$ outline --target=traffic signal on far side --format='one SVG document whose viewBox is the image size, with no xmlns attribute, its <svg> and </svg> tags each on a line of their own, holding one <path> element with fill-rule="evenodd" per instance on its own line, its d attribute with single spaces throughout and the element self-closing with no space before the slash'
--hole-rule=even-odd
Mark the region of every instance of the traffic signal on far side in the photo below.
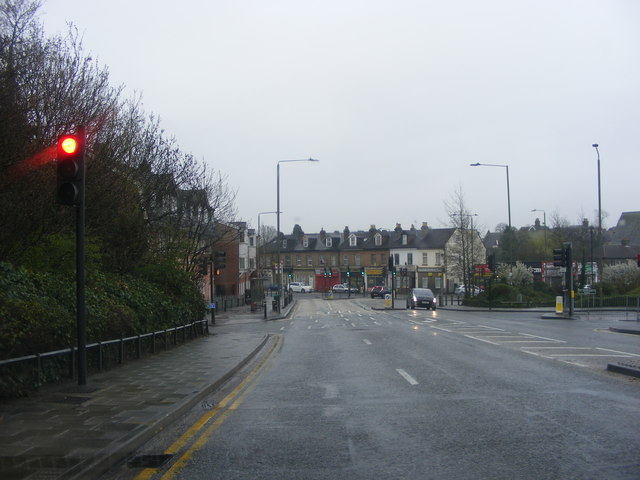
<svg viewBox="0 0 640 480">
<path fill-rule="evenodd" d="M 363 278 L 365 275 L 365 270 L 363 267 L 360 269 L 360 273 Z M 639 259 L 639 264 L 640 262 L 640 254 L 638 257 Z"/>
<path fill-rule="evenodd" d="M 73 134 L 66 134 L 59 137 L 57 144 L 57 188 L 56 192 L 57 202 L 63 205 L 73 205 L 78 206 L 83 203 L 84 191 L 84 159 L 86 138 L 85 133 L 83 128 L 79 128 L 77 133 Z"/>
<path fill-rule="evenodd" d="M 215 275 L 219 276 L 221 274 L 221 270 L 225 268 L 226 266 L 226 252 L 222 251 L 216 251 L 214 254 L 214 267 Z"/>
<path fill-rule="evenodd" d="M 491 273 L 495 273 L 496 267 L 496 254 L 494 253 L 492 253 L 488 255 L 488 267 Z"/>
<path fill-rule="evenodd" d="M 565 248 L 557 248 L 553 249 L 553 262 L 554 266 L 559 267 L 565 267 L 566 263 Z"/>
</svg>

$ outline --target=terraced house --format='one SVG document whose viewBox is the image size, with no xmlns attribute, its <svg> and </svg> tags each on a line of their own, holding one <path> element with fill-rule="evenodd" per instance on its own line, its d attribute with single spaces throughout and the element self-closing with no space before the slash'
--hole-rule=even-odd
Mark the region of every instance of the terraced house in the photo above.
<svg viewBox="0 0 640 480">
<path fill-rule="evenodd" d="M 393 231 L 377 229 L 373 224 L 368 231 L 351 231 L 346 226 L 342 232 L 336 231 L 329 233 L 322 229 L 320 233 L 306 234 L 297 224 L 291 236 L 281 233 L 279 238 L 267 243 L 261 262 L 262 268 L 271 273 L 269 282 L 277 283 L 277 268 L 278 249 L 283 270 L 283 284 L 291 281 L 304 282 L 321 291 L 327 290 L 337 283 L 350 283 L 362 291 L 377 285 L 390 285 L 393 280 L 398 288 L 426 287 L 438 292 L 449 292 L 462 281 L 461 261 L 464 257 L 465 237 L 467 248 L 471 245 L 472 257 L 467 256 L 467 264 L 485 263 L 486 251 L 476 231 L 461 231 L 455 228 L 432 229 L 425 222 L 419 230 L 412 226 L 409 230 L 403 229 L 399 223 Z M 394 280 L 390 269 L 390 258 L 396 269 L 396 276 Z"/>
</svg>

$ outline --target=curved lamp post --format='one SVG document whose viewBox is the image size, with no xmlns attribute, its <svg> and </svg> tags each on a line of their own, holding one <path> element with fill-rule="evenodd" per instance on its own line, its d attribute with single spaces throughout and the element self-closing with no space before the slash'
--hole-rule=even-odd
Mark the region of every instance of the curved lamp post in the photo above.
<svg viewBox="0 0 640 480">
<path fill-rule="evenodd" d="M 505 164 L 492 164 L 476 163 L 469 165 L 474 167 L 478 166 L 501 167 L 506 169 L 507 194 L 508 212 L 508 217 L 509 235 L 512 236 L 511 210 L 510 199 L 510 191 L 509 170 L 509 166 Z M 512 243 L 510 240 L 509 253 L 509 263 L 511 269 L 511 264 L 513 260 Z"/>
<path fill-rule="evenodd" d="M 320 160 L 310 158 L 306 159 L 281 160 L 277 162 L 277 207 L 276 211 L 277 217 L 277 247 L 278 289 L 278 294 L 281 298 L 282 290 L 282 280 L 281 255 L 280 223 L 280 164 L 290 162 L 317 162 Z M 278 302 L 278 311 L 280 311 L 280 299 Z"/>
<path fill-rule="evenodd" d="M 492 164 L 477 163 L 473 164 L 470 164 L 470 166 L 481 166 L 498 167 L 502 167 L 506 169 L 507 194 L 508 210 L 508 221 L 509 229 L 511 230 L 511 217 L 510 194 L 509 170 L 509 166 L 504 164 Z"/>
<path fill-rule="evenodd" d="M 531 212 L 543 212 L 543 216 L 544 236 L 544 245 L 545 253 L 546 255 L 547 245 L 547 236 L 546 215 L 546 211 L 543 209 L 532 209 Z"/>
<path fill-rule="evenodd" d="M 602 262 L 602 221 L 601 198 L 601 182 L 600 157 L 598 147 L 600 146 L 597 144 L 591 145 L 596 149 L 597 157 L 597 169 L 598 191 L 598 235 L 597 244 L 599 255 L 600 261 L 598 267 L 600 267 Z M 598 274 L 601 272 L 598 270 Z"/>
</svg>

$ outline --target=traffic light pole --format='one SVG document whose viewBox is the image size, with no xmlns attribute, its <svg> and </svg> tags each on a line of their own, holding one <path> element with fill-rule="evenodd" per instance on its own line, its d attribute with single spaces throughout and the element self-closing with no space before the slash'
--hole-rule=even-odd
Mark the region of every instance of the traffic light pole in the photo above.
<svg viewBox="0 0 640 480">
<path fill-rule="evenodd" d="M 82 179 L 79 190 L 79 204 L 76 208 L 76 299 L 77 331 L 78 353 L 78 385 L 83 386 L 87 384 L 87 364 L 86 341 L 85 289 L 85 240 L 84 236 L 85 224 L 85 163 L 83 158 L 81 167 L 82 169 Z M 78 127 L 78 134 L 84 144 L 86 141 L 86 136 L 84 127 Z"/>
</svg>

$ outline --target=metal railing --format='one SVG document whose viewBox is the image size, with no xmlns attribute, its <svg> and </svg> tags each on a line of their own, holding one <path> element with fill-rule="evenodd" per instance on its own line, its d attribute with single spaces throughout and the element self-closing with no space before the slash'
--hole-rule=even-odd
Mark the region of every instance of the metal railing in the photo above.
<svg viewBox="0 0 640 480">
<path fill-rule="evenodd" d="M 87 344 L 87 360 L 89 372 L 100 372 L 110 367 L 122 364 L 128 360 L 139 359 L 148 354 L 155 354 L 159 348 L 164 350 L 202 335 L 208 334 L 208 323 L 206 319 L 154 332 L 111 340 Z M 77 374 L 77 346 L 64 349 L 13 358 L 0 361 L 0 397 L 9 397 L 21 395 L 27 391 L 37 389 L 46 384 L 75 378 Z"/>
</svg>

